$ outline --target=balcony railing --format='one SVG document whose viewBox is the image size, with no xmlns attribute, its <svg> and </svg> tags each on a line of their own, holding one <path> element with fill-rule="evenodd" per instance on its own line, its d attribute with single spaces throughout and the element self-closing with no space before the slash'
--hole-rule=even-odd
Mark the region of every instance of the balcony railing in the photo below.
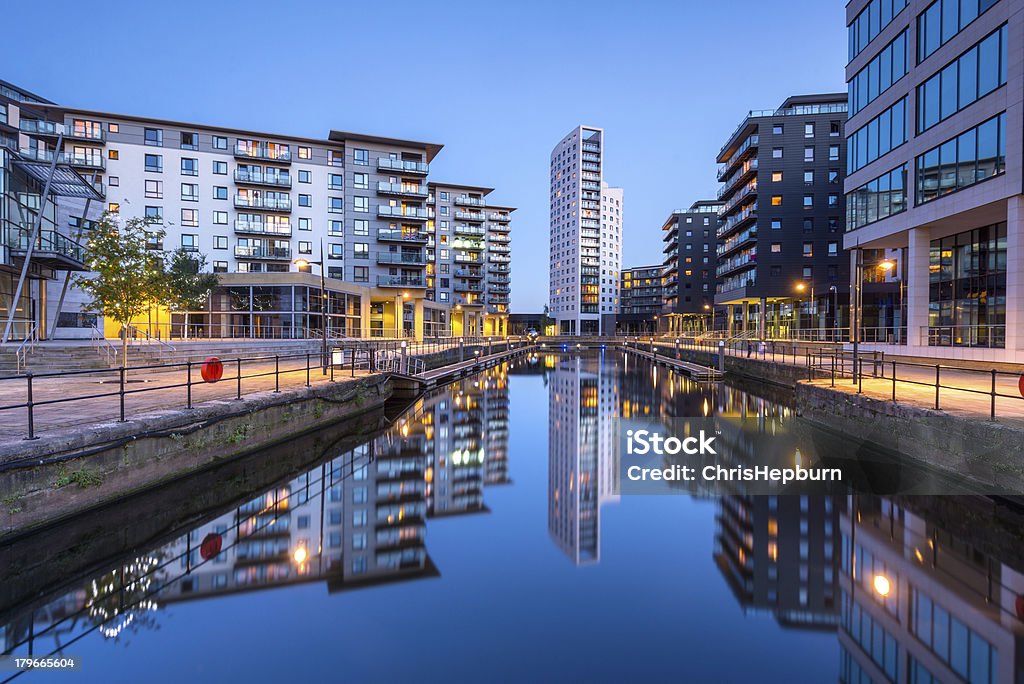
<svg viewBox="0 0 1024 684">
<path fill-rule="evenodd" d="M 284 174 L 268 174 L 249 172 L 238 169 L 234 171 L 234 179 L 236 183 L 290 188 L 292 184 L 290 175 Z"/>
<path fill-rule="evenodd" d="M 491 244 L 489 248 L 491 252 L 496 253 L 510 253 L 511 249 L 510 246 L 501 244 Z"/>
<path fill-rule="evenodd" d="M 406 231 L 394 229 L 378 229 L 377 234 L 378 241 L 426 243 L 431 238 L 427 234 L 417 231 Z"/>
<path fill-rule="evenodd" d="M 498 222 L 507 223 L 511 221 L 510 214 L 504 212 L 492 212 L 488 214 L 488 220 L 494 222 Z"/>
<path fill-rule="evenodd" d="M 63 124 L 47 121 L 31 119 L 21 119 L 19 123 L 19 129 L 26 133 L 38 135 L 56 136 L 64 129 Z"/>
<path fill-rule="evenodd" d="M 464 224 L 456 224 L 453 228 L 454 234 L 477 236 L 482 237 L 486 235 L 486 230 L 479 226 L 472 226 Z"/>
<path fill-rule="evenodd" d="M 77 155 L 65 153 L 62 157 L 64 162 L 73 167 L 103 170 L 105 167 L 105 158 L 101 155 Z"/>
<path fill-rule="evenodd" d="M 46 255 L 54 255 L 73 262 L 77 265 L 83 265 L 85 260 L 85 250 L 83 246 L 54 230 L 41 230 L 33 244 L 30 231 L 16 233 L 14 230 L 9 230 L 8 246 L 15 256 L 24 256 L 20 253 L 27 252 L 30 242 L 33 246 L 33 251 L 37 258 Z"/>
<path fill-rule="evenodd" d="M 457 263 L 480 264 L 485 260 L 482 254 L 473 255 L 471 254 L 456 254 L 453 260 Z"/>
<path fill-rule="evenodd" d="M 242 208 L 279 211 L 291 211 L 292 207 L 290 198 L 274 198 L 248 197 L 237 195 L 234 198 L 234 206 L 237 208 Z"/>
<path fill-rule="evenodd" d="M 377 264 L 421 265 L 426 265 L 426 260 L 425 255 L 421 252 L 414 253 L 404 252 L 378 252 L 377 257 Z"/>
<path fill-rule="evenodd" d="M 234 225 L 236 233 L 282 236 L 292 236 L 292 229 L 290 224 L 283 225 L 279 224 L 249 221 L 237 218 Z"/>
<path fill-rule="evenodd" d="M 488 236 L 488 240 L 492 243 L 510 244 L 511 238 L 506 234 L 502 235 L 492 235 Z"/>
<path fill-rule="evenodd" d="M 486 207 L 486 201 L 482 198 L 477 198 L 463 195 L 461 196 L 457 196 L 454 200 L 454 204 L 461 206 L 482 207 Z"/>
<path fill-rule="evenodd" d="M 392 183 L 384 181 L 379 181 L 377 187 L 377 193 L 384 195 L 406 196 L 422 198 L 426 198 L 429 193 L 426 186 L 403 183 Z"/>
<path fill-rule="evenodd" d="M 458 220 L 462 220 L 478 222 L 482 222 L 485 220 L 485 216 L 482 212 L 462 211 L 455 211 L 455 218 Z"/>
<path fill-rule="evenodd" d="M 463 283 L 456 282 L 454 285 L 454 290 L 458 292 L 463 292 L 482 293 L 484 290 L 484 286 L 478 283 L 461 282 Z"/>
<path fill-rule="evenodd" d="M 234 249 L 234 254 L 236 258 L 245 259 L 268 260 L 290 260 L 292 255 L 292 248 L 282 247 L 242 246 L 236 246 Z"/>
<path fill-rule="evenodd" d="M 69 126 L 65 126 L 65 137 L 76 140 L 101 143 L 105 141 L 105 134 L 102 126 L 98 125 L 90 127 L 84 127 L 76 128 L 73 124 Z"/>
<path fill-rule="evenodd" d="M 383 205 L 378 205 L 378 209 L 377 213 L 379 217 L 392 218 L 399 218 L 417 220 L 426 220 L 432 217 L 430 212 L 427 208 L 413 207 L 407 207 Z"/>
<path fill-rule="evenodd" d="M 510 293 L 510 287 L 507 285 L 502 285 L 490 284 L 489 287 L 490 292 L 496 294 L 505 294 Z"/>
<path fill-rule="evenodd" d="M 484 277 L 482 271 L 473 269 L 459 268 L 454 271 L 455 277 L 467 279 L 481 279 Z"/>
<path fill-rule="evenodd" d="M 377 277 L 377 286 L 382 287 L 407 288 L 421 288 L 425 287 L 425 279 L 421 277 L 411 276 L 400 276 L 382 275 Z"/>
<path fill-rule="evenodd" d="M 418 161 L 406 161 L 397 159 L 383 158 L 379 158 L 377 164 L 378 170 L 387 171 L 397 171 L 403 173 L 408 173 L 422 175 L 426 175 L 429 171 L 429 164 Z"/>
<path fill-rule="evenodd" d="M 510 256 L 499 254 L 490 254 L 489 258 L 492 263 L 510 263 L 511 259 Z"/>
<path fill-rule="evenodd" d="M 291 162 L 291 156 L 290 149 L 286 146 L 277 146 L 240 144 L 236 143 L 234 147 L 234 156 L 247 158 L 260 159 L 277 162 Z"/>
<path fill-rule="evenodd" d="M 509 265 L 500 264 L 491 262 L 488 267 L 488 273 L 506 274 L 510 273 L 511 270 Z"/>
</svg>

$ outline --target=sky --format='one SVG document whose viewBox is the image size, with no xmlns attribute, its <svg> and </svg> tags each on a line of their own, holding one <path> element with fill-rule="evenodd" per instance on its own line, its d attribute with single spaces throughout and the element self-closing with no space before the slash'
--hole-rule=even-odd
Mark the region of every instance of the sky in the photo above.
<svg viewBox="0 0 1024 684">
<path fill-rule="evenodd" d="M 549 154 L 557 142 L 579 123 L 605 128 L 605 181 L 625 189 L 623 266 L 661 263 L 661 226 L 672 210 L 716 195 L 716 153 L 748 110 L 776 108 L 790 94 L 845 91 L 845 3 L 841 0 L 679 0 L 667 2 L 578 2 L 574 0 L 363 2 L 306 0 L 293 3 L 179 0 L 175 3 L 50 0 L 43 13 L 59 15 L 59 21 L 46 21 L 35 2 L 14 2 L 4 12 L 10 27 L 0 44 L 0 77 L 61 104 L 104 111 L 320 138 L 332 129 L 441 143 L 445 146 L 431 166 L 431 180 L 494 187 L 491 203 L 518 207 L 512 222 L 512 312 L 539 312 L 547 302 Z"/>
</svg>

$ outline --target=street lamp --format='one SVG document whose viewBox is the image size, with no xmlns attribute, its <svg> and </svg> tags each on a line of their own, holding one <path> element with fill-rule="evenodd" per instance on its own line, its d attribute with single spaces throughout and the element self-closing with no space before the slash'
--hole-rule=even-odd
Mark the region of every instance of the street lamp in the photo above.
<svg viewBox="0 0 1024 684">
<path fill-rule="evenodd" d="M 810 296 L 809 305 L 810 312 L 812 316 L 812 324 L 813 322 L 813 316 L 815 312 L 814 299 L 814 287 L 812 282 L 809 287 Z M 800 282 L 795 285 L 795 288 L 800 294 L 808 290 L 808 286 L 805 282 Z M 798 329 L 800 328 L 801 319 L 799 308 L 800 310 L 800 300 L 798 296 L 797 301 L 797 311 L 796 315 L 797 319 Z"/>
<path fill-rule="evenodd" d="M 715 326 L 715 322 L 714 320 L 715 316 L 715 312 L 713 307 L 709 304 L 705 303 L 703 307 L 705 311 L 710 312 L 710 332 L 714 334 Z"/>
<path fill-rule="evenodd" d="M 834 343 L 838 341 L 840 326 L 838 300 L 838 290 L 837 286 L 833 284 L 829 289 L 833 296 L 833 321 L 834 325 L 833 340 Z"/>
<path fill-rule="evenodd" d="M 857 384 L 859 376 L 858 357 L 861 334 L 861 327 L 863 312 L 863 280 L 864 274 L 863 251 L 857 244 L 855 258 L 855 277 L 851 321 L 851 331 L 853 358 L 853 371 L 852 376 L 853 384 Z M 875 268 L 886 272 L 896 267 L 895 260 L 886 259 L 875 264 Z M 901 294 L 901 307 L 902 305 L 902 292 Z"/>
<path fill-rule="evenodd" d="M 327 374 L 328 351 L 327 335 L 328 337 L 329 319 L 327 312 L 328 306 L 326 290 L 323 244 L 321 239 L 320 248 L 320 261 L 312 261 L 304 259 L 298 259 L 293 262 L 300 268 L 304 268 L 308 266 L 317 265 L 321 266 L 320 283 L 321 313 L 323 323 L 321 351 L 321 363 L 323 376 Z"/>
</svg>

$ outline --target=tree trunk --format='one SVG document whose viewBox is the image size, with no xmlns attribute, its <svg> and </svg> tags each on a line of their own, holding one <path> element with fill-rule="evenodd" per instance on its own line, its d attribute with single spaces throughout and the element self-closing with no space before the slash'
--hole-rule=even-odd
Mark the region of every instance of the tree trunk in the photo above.
<svg viewBox="0 0 1024 684">
<path fill-rule="evenodd" d="M 184 333 L 183 338 L 186 342 L 188 340 L 189 330 L 189 313 L 187 309 L 184 313 Z"/>
<path fill-rule="evenodd" d="M 126 368 L 128 364 L 128 329 L 126 324 L 122 322 L 122 352 L 121 365 Z"/>
</svg>

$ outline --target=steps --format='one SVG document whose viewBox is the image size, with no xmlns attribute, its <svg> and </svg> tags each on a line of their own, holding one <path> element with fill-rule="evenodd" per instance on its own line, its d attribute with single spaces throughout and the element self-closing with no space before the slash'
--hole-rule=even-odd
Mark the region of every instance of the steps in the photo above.
<svg viewBox="0 0 1024 684">
<path fill-rule="evenodd" d="M 307 354 L 313 355 L 313 362 L 318 364 L 322 341 L 315 339 L 300 339 L 298 340 L 235 340 L 184 342 L 179 340 L 174 342 L 173 349 L 166 345 L 157 343 L 149 343 L 129 345 L 128 352 L 128 366 L 175 364 L 183 364 L 189 361 L 200 362 L 212 356 L 225 361 L 240 358 L 244 359 Z"/>
<path fill-rule="evenodd" d="M 104 369 L 108 367 L 105 358 L 92 345 L 77 343 L 70 344 L 57 341 L 39 343 L 27 356 L 27 369 L 35 373 Z M 14 374 L 17 370 L 16 355 L 12 349 L 0 351 L 0 374 Z"/>
</svg>

